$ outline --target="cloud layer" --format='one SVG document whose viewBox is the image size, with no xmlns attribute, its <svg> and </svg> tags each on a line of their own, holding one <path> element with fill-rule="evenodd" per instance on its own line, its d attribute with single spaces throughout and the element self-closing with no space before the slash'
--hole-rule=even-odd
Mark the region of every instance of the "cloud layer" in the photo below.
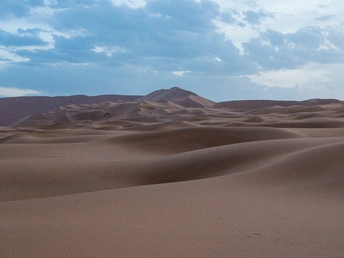
<svg viewBox="0 0 344 258">
<path fill-rule="evenodd" d="M 292 0 L 289 4 L 278 3 L 268 0 L 236 1 L 232 3 L 222 0 L 157 0 L 137 1 L 115 0 L 59 0 L 40 0 L 14 1 L 6 0 L 0 4 L 0 72 L 1 84 L 7 87 L 28 88 L 51 95 L 84 93 L 88 94 L 146 92 L 165 86 L 178 85 L 212 97 L 216 100 L 242 98 L 292 98 L 296 99 L 330 96 L 344 99 L 344 78 L 339 69 L 336 73 L 332 68 L 342 69 L 344 65 L 344 11 L 344 3 L 340 1 L 300 1 Z"/>
<path fill-rule="evenodd" d="M 25 89 L 12 88 L 4 87 L 0 87 L 0 96 L 5 97 L 15 97 L 20 96 L 33 95 L 37 95 L 41 94 L 39 92 L 35 90 Z"/>
</svg>

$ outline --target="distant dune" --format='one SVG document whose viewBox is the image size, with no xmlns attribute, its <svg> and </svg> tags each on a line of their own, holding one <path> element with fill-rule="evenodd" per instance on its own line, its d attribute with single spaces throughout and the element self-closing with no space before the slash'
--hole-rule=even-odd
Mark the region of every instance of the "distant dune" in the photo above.
<svg viewBox="0 0 344 258">
<path fill-rule="evenodd" d="M 344 252 L 344 103 L 338 100 L 276 101 L 260 101 L 256 100 L 215 103 L 191 92 L 175 87 L 170 89 L 156 91 L 146 96 L 107 96 L 91 97 L 81 96 L 49 98 L 43 97 L 0 99 L 1 121 L 0 136 L 0 257 L 341 257 Z"/>
<path fill-rule="evenodd" d="M 321 105 L 334 104 L 338 104 L 342 103 L 342 101 L 334 99 L 310 99 L 312 100 L 298 101 L 287 101 L 265 100 L 249 100 L 233 101 L 219 102 L 212 106 L 215 108 L 225 108 L 241 110 L 249 110 L 256 109 L 273 106 L 287 107 L 292 106 L 312 106 Z"/>
<path fill-rule="evenodd" d="M 0 110 L 6 114 L 0 119 L 4 125 L 12 127 L 23 127 L 52 129 L 63 128 L 100 128 L 108 130 L 117 129 L 151 129 L 155 127 L 161 128 L 168 123 L 174 123 L 205 126 L 209 125 L 224 126 L 245 126 L 310 128 L 314 127 L 321 128 L 340 128 L 344 125 L 343 120 L 344 114 L 342 101 L 330 99 L 318 99 L 303 101 L 282 101 L 260 100 L 233 101 L 216 103 L 188 91 L 175 87 L 170 89 L 159 90 L 142 97 L 113 95 L 93 97 L 82 96 L 62 97 L 56 97 L 52 98 L 42 97 L 0 99 L 0 105 L 12 104 Z"/>
<path fill-rule="evenodd" d="M 139 96 L 106 95 L 100 96 L 91 97 L 83 95 L 75 95 L 77 96 L 59 97 L 20 97 L 4 98 L 0 98 L 0 126 L 8 126 L 22 118 L 38 114 L 42 114 L 65 105 L 78 104 L 85 104 L 100 103 L 108 101 L 115 102 L 119 100 L 127 101 L 131 101 L 135 100 L 139 98 Z"/>
</svg>

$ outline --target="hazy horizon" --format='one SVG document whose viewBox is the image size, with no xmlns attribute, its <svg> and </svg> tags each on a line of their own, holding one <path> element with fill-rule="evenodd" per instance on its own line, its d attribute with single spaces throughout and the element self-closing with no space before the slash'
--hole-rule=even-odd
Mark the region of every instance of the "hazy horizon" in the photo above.
<svg viewBox="0 0 344 258">
<path fill-rule="evenodd" d="M 170 88 L 163 88 L 151 91 L 146 94 L 118 94 L 114 93 L 102 94 L 93 95 L 83 94 L 59 95 L 30 95 L 30 94 L 22 96 L 12 96 L 8 97 L 4 96 L 0 96 L 0 99 L 10 98 L 23 97 L 52 97 L 50 98 L 59 97 L 65 97 L 82 96 L 91 97 L 106 96 L 110 95 L 127 96 L 134 96 L 143 97 L 152 93 L 156 91 L 163 90 L 168 90 L 176 87 L 186 91 L 189 91 L 178 86 L 174 86 Z M 224 99 L 220 101 L 217 101 L 203 96 L 194 91 L 190 91 L 193 93 L 199 96 L 214 102 L 216 103 L 230 101 L 282 101 L 280 102 L 287 101 L 301 101 L 299 102 L 306 101 L 316 99 L 332 99 L 342 101 L 344 101 L 344 99 L 334 98 L 324 98 L 318 97 L 320 98 L 299 99 L 228 99 Z"/>
</svg>

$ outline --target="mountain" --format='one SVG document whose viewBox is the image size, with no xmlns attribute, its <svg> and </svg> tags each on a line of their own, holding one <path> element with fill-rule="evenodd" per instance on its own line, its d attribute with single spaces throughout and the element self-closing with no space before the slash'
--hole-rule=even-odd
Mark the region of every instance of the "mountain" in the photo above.
<svg viewBox="0 0 344 258">
<path fill-rule="evenodd" d="M 114 121 L 124 120 L 147 121 L 151 122 L 165 120 L 167 119 L 163 116 L 170 115 L 175 112 L 180 112 L 186 108 L 205 108 L 210 107 L 215 103 L 190 92 L 177 87 L 169 89 L 164 89 L 155 91 L 145 96 L 134 96 L 106 95 L 91 97 L 82 95 L 66 97 L 28 97 L 8 98 L 0 99 L 0 126 L 9 126 L 13 127 L 22 126 L 48 126 L 64 123 L 87 121 L 109 122 Z"/>
<path fill-rule="evenodd" d="M 0 125 L 15 128 L 21 127 L 42 129 L 75 128 L 81 128 L 111 130 L 123 129 L 146 130 L 171 126 L 177 128 L 184 127 L 220 125 L 224 127 L 243 126 L 276 127 L 311 128 L 320 127 L 339 128 L 344 127 L 344 102 L 332 99 L 315 99 L 303 101 L 246 100 L 215 103 L 192 92 L 176 87 L 169 89 L 157 90 L 145 96 L 132 96 L 106 95 L 93 97 L 83 96 L 59 97 L 28 97 L 0 99 Z"/>
<path fill-rule="evenodd" d="M 196 94 L 190 91 L 185 90 L 178 87 L 174 87 L 170 89 L 163 89 L 155 91 L 139 99 L 139 100 L 158 101 L 164 100 L 173 101 L 190 96 L 197 96 Z"/>
<path fill-rule="evenodd" d="M 8 126 L 14 123 L 20 119 L 26 118 L 33 115 L 42 114 L 58 108 L 62 106 L 74 104 L 87 104 L 107 102 L 115 102 L 120 100 L 125 101 L 134 101 L 142 96 L 107 95 L 95 96 L 76 95 L 74 96 L 50 97 L 43 97 L 39 96 L 33 97 L 22 97 L 0 98 L 0 126 Z"/>
<path fill-rule="evenodd" d="M 174 87 L 168 90 L 164 89 L 158 90 L 151 93 L 139 99 L 139 101 L 152 101 L 156 102 L 167 101 L 177 104 L 184 107 L 210 107 L 214 105 L 216 103 L 199 96 L 192 92 L 188 91 L 185 90 L 178 87 Z"/>
</svg>

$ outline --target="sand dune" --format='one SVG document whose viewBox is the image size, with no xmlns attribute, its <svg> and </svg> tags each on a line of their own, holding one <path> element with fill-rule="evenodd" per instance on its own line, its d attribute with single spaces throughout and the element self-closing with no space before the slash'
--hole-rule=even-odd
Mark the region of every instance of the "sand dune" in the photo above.
<svg viewBox="0 0 344 258">
<path fill-rule="evenodd" d="M 60 107 L 61 106 L 69 105 L 74 104 L 85 104 L 100 103 L 108 101 L 115 102 L 120 100 L 125 101 L 132 101 L 137 99 L 142 96 L 132 96 L 112 95 L 108 95 L 96 96 L 92 97 L 81 95 L 75 95 L 77 96 L 59 97 L 20 97 L 4 98 L 0 98 L 0 126 L 8 126 L 14 123 L 20 119 L 25 117 L 44 113 Z"/>
<path fill-rule="evenodd" d="M 344 137 L 343 102 L 331 100 L 313 100 L 301 102 L 248 101 L 217 105 L 179 87 L 155 92 L 137 100 L 93 103 L 73 103 L 20 120 L 14 128 L 0 127 L 0 257 L 341 257 L 344 252 L 344 205 Z"/>
</svg>

